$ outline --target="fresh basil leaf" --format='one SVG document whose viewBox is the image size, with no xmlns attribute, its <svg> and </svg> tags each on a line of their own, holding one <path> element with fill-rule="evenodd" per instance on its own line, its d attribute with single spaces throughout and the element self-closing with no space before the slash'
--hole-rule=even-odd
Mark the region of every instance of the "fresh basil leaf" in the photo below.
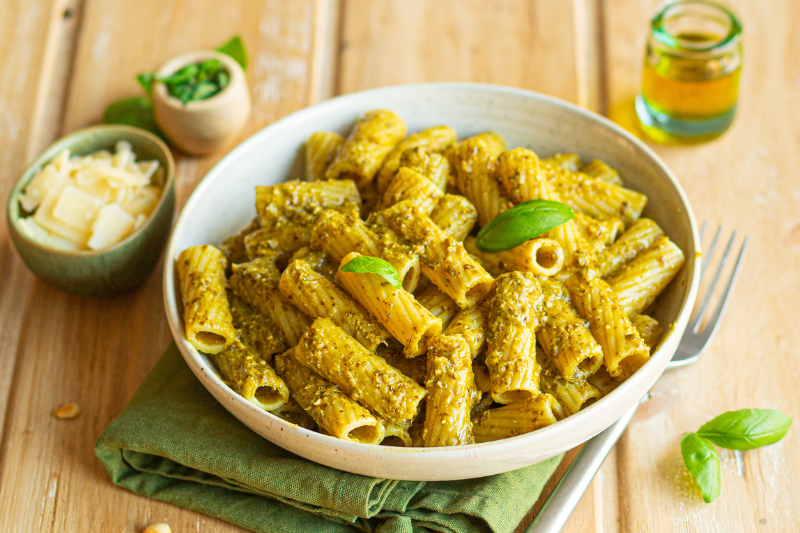
<svg viewBox="0 0 800 533">
<path fill-rule="evenodd" d="M 496 253 L 509 250 L 554 228 L 574 218 L 574 213 L 570 207 L 562 203 L 548 200 L 531 200 L 519 204 L 497 216 L 479 231 L 476 241 L 477 248 L 484 253 Z"/>
<path fill-rule="evenodd" d="M 215 84 L 208 81 L 204 81 L 197 85 L 192 96 L 193 101 L 203 100 L 208 98 L 214 95 L 219 91 L 219 87 Z"/>
<path fill-rule="evenodd" d="M 738 450 L 748 450 L 775 443 L 782 439 L 786 434 L 793 420 L 781 412 L 773 409 L 743 409 L 736 411 L 729 411 L 718 416 L 700 427 L 697 433 L 705 439 L 723 448 Z"/>
<path fill-rule="evenodd" d="M 379 258 L 367 256 L 357 256 L 341 267 L 341 272 L 366 273 L 377 274 L 386 280 L 394 288 L 399 290 L 402 286 L 402 281 L 398 272 L 391 264 L 384 260 Z"/>
<path fill-rule="evenodd" d="M 118 124 L 132 126 L 147 130 L 156 135 L 161 136 L 153 115 L 152 105 L 149 99 L 143 96 L 135 96 L 118 101 L 108 106 L 103 115 L 103 123 L 108 124 Z"/>
<path fill-rule="evenodd" d="M 152 85 L 155 78 L 155 73 L 151 72 L 144 72 L 139 74 L 136 78 L 139 83 L 143 88 L 148 96 L 150 96 L 152 92 Z"/>
<path fill-rule="evenodd" d="M 169 75 L 161 77 L 156 77 L 157 81 L 161 82 L 167 85 L 180 85 L 189 82 L 198 74 L 199 68 L 198 64 L 192 63 L 185 66 L 173 73 Z"/>
<path fill-rule="evenodd" d="M 719 496 L 721 488 L 720 463 L 717 452 L 713 445 L 695 433 L 688 433 L 681 439 L 681 451 L 686 466 L 694 477 L 701 490 L 702 496 L 706 503 L 711 503 Z"/>
<path fill-rule="evenodd" d="M 220 70 L 217 74 L 216 81 L 219 87 L 220 91 L 224 90 L 228 86 L 230 79 L 228 74 L 225 70 Z"/>
<path fill-rule="evenodd" d="M 242 69 L 246 69 L 248 61 L 248 56 L 241 38 L 237 35 L 218 48 L 216 50 L 233 58 L 238 63 L 241 65 Z"/>
</svg>

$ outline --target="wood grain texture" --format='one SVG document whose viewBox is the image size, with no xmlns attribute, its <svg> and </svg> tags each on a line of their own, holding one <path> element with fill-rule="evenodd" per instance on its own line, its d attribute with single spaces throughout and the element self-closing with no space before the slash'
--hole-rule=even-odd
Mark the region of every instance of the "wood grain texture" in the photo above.
<svg viewBox="0 0 800 533">
<path fill-rule="evenodd" d="M 159 269 L 139 291 L 115 299 L 97 300 L 67 296 L 34 281 L 21 298 L 30 302 L 20 340 L 3 447 L 3 467 L 0 489 L 0 531 L 139 531 L 150 522 L 167 520 L 175 531 L 239 531 L 221 521 L 134 495 L 111 484 L 93 452 L 93 444 L 106 425 L 124 407 L 171 340 L 163 309 Z M 170 57 L 192 49 L 215 47 L 235 34 L 241 34 L 251 54 L 248 75 L 253 95 L 253 112 L 242 138 L 268 123 L 308 104 L 311 86 L 316 4 L 313 0 L 254 2 L 128 0 L 111 2 L 88 0 L 83 7 L 81 25 L 63 117 L 63 133 L 98 122 L 107 103 L 140 92 L 133 77 L 140 71 L 154 69 Z M 176 184 L 180 204 L 219 156 L 205 159 L 178 157 Z M 79 404 L 83 413 L 73 421 L 56 420 L 51 412 L 68 401 Z M 26 42 L 46 17 L 42 16 L 20 30 Z M 34 113 L 32 103 L 17 120 L 23 122 Z M 38 143 L 22 131 L 20 143 Z M 34 81 L 26 89 L 34 94 L 42 91 Z M 22 101 L 22 96 L 9 95 L 12 101 Z"/>
<path fill-rule="evenodd" d="M 745 24 L 745 57 L 738 115 L 731 130 L 718 140 L 700 146 L 685 148 L 652 145 L 677 175 L 689 197 L 698 218 L 751 234 L 749 253 L 731 304 L 714 344 L 697 364 L 665 375 L 654 389 L 654 397 L 636 418 L 618 446 L 621 531 L 651 532 L 796 531 L 800 522 L 800 489 L 795 481 L 800 471 L 800 453 L 796 428 L 779 444 L 742 453 L 741 475 L 733 452 L 722 451 L 722 494 L 714 504 L 705 505 L 683 465 L 679 450 L 680 436 L 726 410 L 745 408 L 778 408 L 798 421 L 800 410 L 797 382 L 800 370 L 797 348 L 800 343 L 800 271 L 794 266 L 800 264 L 800 182 L 795 178 L 800 158 L 797 149 L 800 133 L 793 104 L 800 82 L 800 44 L 794 23 L 800 19 L 800 5 L 790 0 L 761 3 L 746 1 L 729 2 Z M 606 4 L 609 94 L 612 118 L 631 128 L 632 100 L 639 86 L 648 21 L 657 3 L 634 0 L 611 0 Z"/>
</svg>

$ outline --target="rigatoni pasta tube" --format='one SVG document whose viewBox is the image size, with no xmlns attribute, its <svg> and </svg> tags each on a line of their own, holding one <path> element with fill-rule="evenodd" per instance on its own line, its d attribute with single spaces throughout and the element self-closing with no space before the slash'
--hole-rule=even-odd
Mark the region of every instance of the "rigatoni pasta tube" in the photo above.
<svg viewBox="0 0 800 533">
<path fill-rule="evenodd" d="M 597 269 L 602 278 L 607 278 L 615 274 L 623 266 L 635 258 L 638 254 L 652 245 L 658 237 L 663 236 L 663 231 L 653 220 L 641 218 L 636 221 L 614 242 L 606 249 L 598 254 Z"/>
<path fill-rule="evenodd" d="M 294 399 L 310 415 L 323 431 L 340 439 L 369 444 L 376 444 L 383 440 L 385 429 L 381 421 L 365 408 L 342 392 L 339 387 L 320 377 L 300 363 L 294 356 L 294 349 L 282 354 L 278 354 L 275 358 L 276 369 L 286 382 Z"/>
<path fill-rule="evenodd" d="M 603 350 L 569 301 L 569 296 L 564 286 L 558 282 L 550 280 L 542 280 L 541 285 L 544 298 L 541 325 L 535 334 L 544 352 L 550 359 L 562 377 L 573 382 L 583 380 L 598 370 L 603 361 Z"/>
<path fill-rule="evenodd" d="M 414 417 L 418 411 L 420 401 L 425 397 L 426 391 L 413 380 L 392 367 L 382 358 L 375 356 L 327 318 L 321 318 L 314 321 L 295 349 L 294 354 L 298 360 L 321 376 L 337 386 L 346 394 L 381 417 L 394 422 L 401 422 Z"/>
<path fill-rule="evenodd" d="M 359 189 L 363 189 L 372 182 L 384 161 L 397 144 L 402 141 L 406 133 L 406 125 L 402 118 L 388 110 L 376 110 L 367 113 L 358 121 L 350 134 L 340 148 L 326 171 L 326 179 L 349 179 L 354 180 Z"/>
<path fill-rule="evenodd" d="M 258 311 L 233 293 L 228 294 L 233 324 L 238 331 L 240 341 L 246 346 L 253 349 L 266 360 L 276 353 L 281 353 L 289 348 L 281 331 L 269 316 Z"/>
<path fill-rule="evenodd" d="M 341 135 L 335 132 L 317 132 L 312 134 L 306 142 L 305 151 L 305 177 L 307 181 L 316 181 L 324 179 L 327 168 L 332 161 L 344 141 Z"/>
<path fill-rule="evenodd" d="M 486 410 L 474 426 L 473 432 L 476 443 L 485 442 L 508 438 L 528 433 L 555 423 L 557 420 L 553 411 L 557 404 L 555 398 L 549 394 L 541 393 L 521 401 L 498 408 Z"/>
<path fill-rule="evenodd" d="M 418 302 L 435 316 L 441 319 L 443 328 L 447 328 L 451 321 L 461 310 L 455 302 L 455 301 L 433 284 L 429 284 L 427 287 L 415 295 Z"/>
<path fill-rule="evenodd" d="M 477 209 L 464 197 L 459 195 L 445 194 L 439 201 L 436 206 L 430 214 L 430 218 L 443 232 L 457 241 L 463 241 L 472 230 L 477 220 Z"/>
<path fill-rule="evenodd" d="M 618 172 L 603 161 L 595 159 L 580 169 L 580 171 L 593 178 L 596 178 L 609 183 L 620 186 L 623 185 L 622 181 Z"/>
<path fill-rule="evenodd" d="M 451 336 L 439 335 L 431 341 L 428 353 L 428 373 L 426 381 L 427 398 L 426 403 L 426 416 L 423 437 L 425 446 L 452 446 L 474 443 L 470 413 L 477 395 L 472 368 L 472 361 L 466 341 L 459 336 Z"/>
<path fill-rule="evenodd" d="M 603 350 L 604 366 L 612 377 L 621 380 L 626 379 L 642 366 L 649 358 L 649 349 L 636 330 L 614 292 L 608 284 L 599 278 L 596 271 L 575 272 L 565 283 L 574 306 L 580 315 L 589 322 L 592 334 Z"/>
<path fill-rule="evenodd" d="M 404 200 L 412 200 L 419 209 L 426 214 L 430 214 L 434 209 L 444 194 L 433 182 L 411 169 L 402 166 L 397 172 L 394 178 L 390 183 L 377 206 L 376 210 L 382 210 Z"/>
<path fill-rule="evenodd" d="M 380 213 L 390 228 L 403 242 L 419 251 L 422 271 L 429 280 L 452 298 L 462 308 L 470 306 L 483 299 L 491 288 L 492 278 L 481 265 L 469 256 L 462 244 L 448 236 L 427 216 L 419 210 L 409 201 L 403 201 Z"/>
<path fill-rule="evenodd" d="M 236 339 L 222 351 L 213 356 L 213 360 L 223 378 L 234 386 L 236 392 L 252 403 L 268 411 L 280 408 L 289 399 L 289 391 L 285 383 L 268 363 L 253 350 L 240 342 Z"/>
<path fill-rule="evenodd" d="M 542 302 L 542 290 L 534 275 L 526 272 L 512 272 L 504 274 L 497 278 L 495 292 L 488 321 L 488 350 L 486 356 L 486 364 L 490 373 L 492 384 L 492 398 L 499 403 L 508 404 L 534 396 L 539 392 L 539 378 L 540 368 L 535 356 L 535 331 L 539 324 Z"/>
<path fill-rule="evenodd" d="M 408 150 L 416 148 L 423 149 L 430 152 L 441 151 L 456 142 L 456 133 L 450 126 L 435 126 L 410 135 L 395 146 L 384 161 L 377 178 L 378 189 L 381 193 L 387 189 L 395 174 L 401 166 L 402 155 Z"/>
<path fill-rule="evenodd" d="M 465 339 L 469 347 L 471 359 L 475 359 L 486 348 L 487 326 L 489 311 L 489 306 L 485 301 L 479 304 L 463 309 L 455 316 L 446 329 L 444 335 L 458 335 Z"/>
<path fill-rule="evenodd" d="M 232 291 L 240 298 L 255 308 L 261 313 L 270 317 L 280 330 L 290 347 L 296 344 L 311 322 L 309 318 L 289 301 L 279 290 L 278 285 L 280 278 L 280 274 L 272 261 L 268 258 L 260 258 L 250 262 L 234 265 L 233 274 L 229 282 Z"/>
<path fill-rule="evenodd" d="M 296 306 L 312 318 L 327 317 L 366 347 L 369 351 L 374 351 L 378 345 L 386 345 L 391 334 L 379 323 L 357 302 L 335 284 L 316 272 L 304 260 L 295 260 L 282 273 L 279 284 L 280 291 Z"/>
<path fill-rule="evenodd" d="M 368 311 L 398 340 L 405 346 L 404 352 L 407 357 L 414 357 L 426 352 L 428 340 L 442 331 L 442 321 L 427 310 L 408 292 L 401 288 L 395 289 L 379 275 L 370 273 L 342 272 L 340 267 L 335 280 Z M 341 263 L 342 267 L 360 254 L 354 252 L 344 257 Z"/>
<path fill-rule="evenodd" d="M 495 177 L 496 158 L 506 147 L 498 141 L 492 142 L 492 138 L 476 136 L 461 142 L 448 152 L 448 157 L 453 168 L 455 185 L 458 189 L 476 208 L 478 212 L 478 220 L 481 226 L 485 225 L 502 212 L 508 209 L 511 205 L 507 197 L 503 194 L 500 185 Z"/>
<path fill-rule="evenodd" d="M 607 246 L 613 243 L 624 229 L 624 224 L 620 218 L 616 217 L 610 217 L 602 219 L 598 219 L 582 213 L 575 213 L 574 221 L 581 233 L 597 254 L 605 251 Z"/>
<path fill-rule="evenodd" d="M 658 343 L 662 336 L 664 331 L 663 328 L 657 320 L 649 316 L 641 314 L 638 314 L 631 317 L 631 320 L 634 326 L 644 341 L 652 351 Z"/>
<path fill-rule="evenodd" d="M 348 253 L 357 252 L 362 255 L 382 258 L 391 264 L 397 270 L 403 281 L 403 288 L 411 292 L 415 289 L 419 278 L 420 268 L 419 259 L 399 244 L 392 242 L 384 235 L 378 235 L 373 231 L 358 217 L 350 214 L 343 214 L 333 210 L 322 211 L 318 216 L 313 229 L 311 243 L 314 248 L 325 250 L 335 261 L 340 262 Z"/>
<path fill-rule="evenodd" d="M 520 147 L 500 154 L 497 163 L 496 174 L 507 195 L 513 203 L 519 203 L 527 201 L 540 199 L 554 201 L 562 200 L 546 180 L 539 160 L 534 152 Z M 563 268 L 568 271 L 576 268 L 593 266 L 595 261 L 594 251 L 582 234 L 574 220 L 569 220 L 542 235 L 555 240 L 561 245 L 564 257 Z"/>
<path fill-rule="evenodd" d="M 359 210 L 361 205 L 361 198 L 354 182 L 350 180 L 329 180 L 310 182 L 303 182 L 295 180 L 282 183 L 272 186 L 256 186 L 256 209 L 263 227 L 270 230 L 282 219 L 286 219 L 298 224 L 305 225 L 313 222 L 313 216 L 325 209 L 331 209 L 345 213 Z"/>
<path fill-rule="evenodd" d="M 648 249 L 641 253 L 612 277 L 608 281 L 620 302 L 624 307 L 629 316 L 641 313 L 654 302 L 656 298 L 677 274 L 685 260 L 683 251 L 665 236 L 661 236 Z"/>
<path fill-rule="evenodd" d="M 600 391 L 595 387 L 586 381 L 574 382 L 570 382 L 559 376 L 554 375 L 548 372 L 543 372 L 540 378 L 540 383 L 542 391 L 553 395 L 566 412 L 566 417 L 578 412 L 584 407 L 589 405 L 601 397 Z"/>
<path fill-rule="evenodd" d="M 440 190 L 445 191 L 448 187 L 451 174 L 451 166 L 449 160 L 441 154 L 436 152 L 432 152 L 426 148 L 417 147 L 403 151 L 398 168 L 406 167 L 421 174 L 434 183 Z"/>
<path fill-rule="evenodd" d="M 180 253 L 177 260 L 177 268 L 180 280 L 182 300 L 184 309 L 184 321 L 187 340 L 199 351 L 211 354 L 219 352 L 236 339 L 236 335 L 225 290 L 226 283 L 225 278 L 226 261 L 222 252 L 211 245 L 201 245 L 188 248 Z"/>
<path fill-rule="evenodd" d="M 409 447 L 413 446 L 412 438 L 409 431 L 410 425 L 409 423 L 407 428 L 404 424 L 399 424 L 392 422 L 388 422 L 384 423 L 385 429 L 384 439 L 379 443 L 386 446 Z"/>
<path fill-rule="evenodd" d="M 554 239 L 542 237 L 532 239 L 506 251 L 495 253 L 483 253 L 477 247 L 475 237 L 469 236 L 464 241 L 464 247 L 470 254 L 478 258 L 486 270 L 495 276 L 512 271 L 525 271 L 547 277 L 553 276 L 564 267 L 564 253 L 560 244 Z"/>
</svg>

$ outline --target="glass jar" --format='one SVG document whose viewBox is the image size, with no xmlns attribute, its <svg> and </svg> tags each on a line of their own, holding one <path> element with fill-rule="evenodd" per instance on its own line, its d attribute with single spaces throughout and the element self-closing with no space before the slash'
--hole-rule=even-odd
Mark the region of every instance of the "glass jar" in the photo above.
<svg viewBox="0 0 800 533">
<path fill-rule="evenodd" d="M 728 9 L 718 4 L 702 0 L 682 0 L 666 4 L 652 19 L 647 43 L 641 92 L 636 98 L 636 111 L 644 132 L 655 141 L 670 144 L 692 144 L 709 140 L 719 136 L 730 126 L 735 116 L 742 59 L 742 27 L 736 16 Z"/>
</svg>

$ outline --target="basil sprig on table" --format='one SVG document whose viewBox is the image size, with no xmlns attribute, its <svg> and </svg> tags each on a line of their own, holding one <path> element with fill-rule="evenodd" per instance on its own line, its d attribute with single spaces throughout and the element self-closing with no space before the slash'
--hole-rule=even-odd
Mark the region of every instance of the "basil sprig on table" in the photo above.
<svg viewBox="0 0 800 533">
<path fill-rule="evenodd" d="M 359 256 L 353 258 L 340 268 L 341 272 L 364 273 L 370 273 L 379 275 L 390 284 L 394 288 L 399 290 L 402 286 L 402 281 L 398 272 L 393 265 L 382 259 L 369 256 Z"/>
<path fill-rule="evenodd" d="M 230 75 L 217 58 L 189 65 L 170 75 L 160 78 L 153 72 L 142 72 L 136 78 L 148 97 L 130 97 L 111 104 L 104 113 L 102 121 L 106 124 L 119 124 L 137 127 L 150 131 L 160 136 L 153 114 L 150 99 L 154 81 L 165 83 L 169 94 L 178 99 L 185 105 L 190 102 L 207 99 L 221 92 L 229 83 Z M 241 38 L 237 35 L 215 50 L 231 57 L 246 69 L 248 57 Z"/>
<path fill-rule="evenodd" d="M 480 230 L 476 239 L 476 246 L 482 253 L 496 253 L 509 250 L 554 228 L 574 218 L 574 213 L 570 207 L 559 202 L 541 199 L 523 202 L 499 214 Z"/>
<path fill-rule="evenodd" d="M 714 445 L 733 450 L 748 450 L 775 443 L 782 439 L 787 433 L 793 420 L 780 411 L 772 409 L 744 409 L 724 413 L 706 423 L 695 433 L 688 433 L 681 439 L 681 451 L 688 470 L 692 473 L 700 488 L 705 502 L 710 503 L 719 496 L 721 486 L 719 457 Z"/>
</svg>

